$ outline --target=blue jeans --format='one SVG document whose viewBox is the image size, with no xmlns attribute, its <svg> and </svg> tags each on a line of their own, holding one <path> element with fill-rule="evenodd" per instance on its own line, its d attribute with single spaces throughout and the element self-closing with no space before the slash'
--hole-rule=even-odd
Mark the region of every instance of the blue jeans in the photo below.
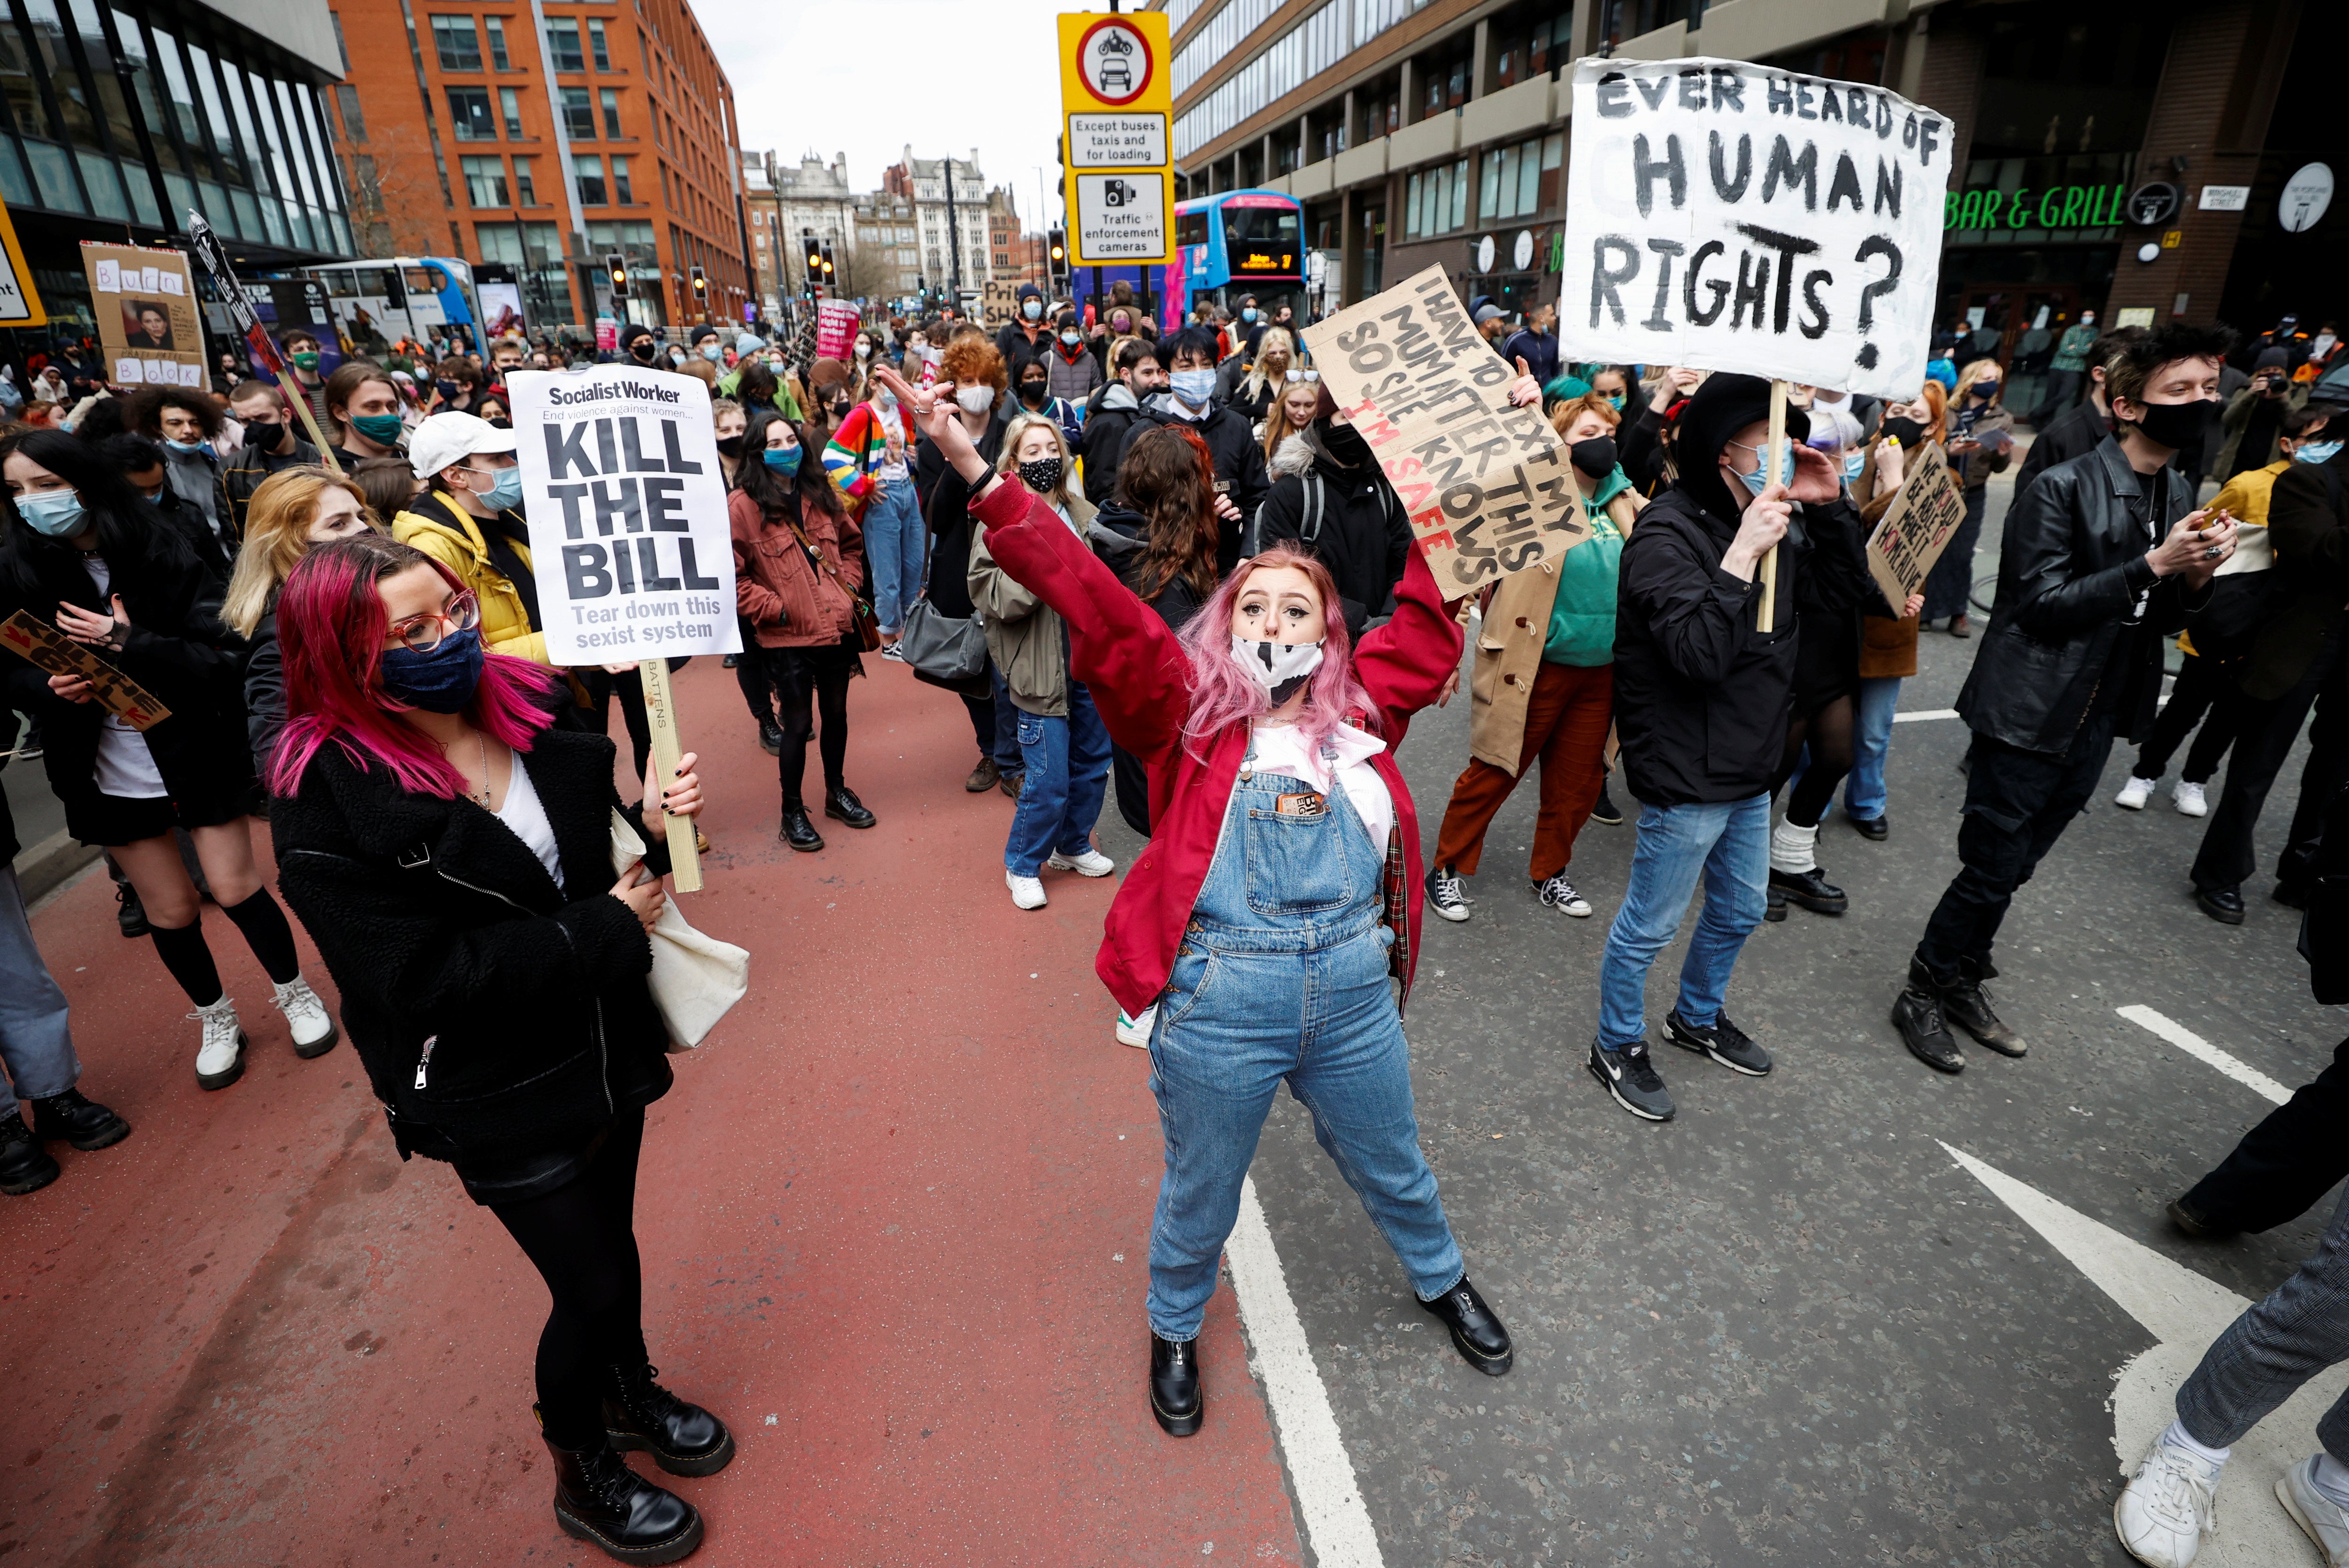
<svg viewBox="0 0 2349 1568">
<path fill-rule="evenodd" d="M 1015 712 L 1024 779 L 1007 841 L 1004 863 L 1013 875 L 1036 876 L 1049 853 L 1082 854 L 1092 848 L 1091 836 L 1103 805 L 1112 751 L 1108 732 L 1083 685 L 1069 683 L 1069 716 L 1055 717 Z M 998 702 L 1009 707 L 1008 694 Z"/>
<path fill-rule="evenodd" d="M 1018 775 L 1025 766 L 1019 742 L 1018 727 L 1021 714 L 1010 697 L 1005 677 L 990 655 L 988 669 L 993 690 L 992 723 L 993 741 L 991 753 L 1001 773 Z"/>
<path fill-rule="evenodd" d="M 16 874 L 12 867 L 0 863 L 0 1061 L 6 1068 L 0 1079 L 0 1119 L 18 1110 L 19 1100 L 50 1097 L 76 1086 L 80 1069 L 68 1030 L 68 1003 L 48 970 L 31 933 Z"/>
<path fill-rule="evenodd" d="M 1159 1006 L 1151 1045 L 1153 1089 L 1160 1109 L 1166 1160 L 1151 1238 L 1148 1313 L 1154 1333 L 1174 1341 L 1195 1338 L 1217 1280 L 1218 1259 L 1237 1216 L 1242 1187 L 1273 1098 L 1284 1081 L 1311 1116 L 1316 1136 L 1398 1257 L 1422 1301 L 1437 1298 L 1466 1273 L 1418 1139 L 1406 1045 L 1388 975 L 1393 932 L 1380 922 L 1385 863 L 1340 788 L 1327 791 L 1323 809 L 1284 815 L 1278 803 L 1309 788 L 1289 777 L 1257 771 L 1236 784 L 1222 837 Z"/>
<path fill-rule="evenodd" d="M 923 524 L 909 481 L 885 488 L 885 494 L 867 507 L 862 521 L 864 554 L 869 571 L 879 629 L 893 634 L 902 627 L 904 610 L 920 592 L 924 549 Z"/>
<path fill-rule="evenodd" d="M 1903 677 L 1863 677 L 1857 693 L 1854 764 L 1844 786 L 1846 814 L 1855 820 L 1868 821 L 1882 817 L 1887 810 L 1888 795 L 1884 769 Z"/>
<path fill-rule="evenodd" d="M 2349 1358 L 2349 1196 L 2342 1198 L 2314 1253 L 2288 1279 L 2220 1333 L 2176 1396 L 2177 1415 L 2189 1434 L 2210 1447 L 2230 1447 L 2316 1375 Z M 2335 1460 L 2349 1464 L 2349 1395 L 2343 1396 L 2317 1419 L 2318 1441 Z"/>
<path fill-rule="evenodd" d="M 1771 797 L 1764 792 L 1738 801 L 1642 808 L 1628 887 L 1609 931 L 1600 967 L 1599 1042 L 1609 1048 L 1622 1049 L 1645 1040 L 1644 985 L 1654 959 L 1674 937 L 1701 878 L 1706 896 L 1682 965 L 1677 1009 L 1685 1022 L 1703 1026 L 1716 1021 L 1742 944 L 1765 915 Z"/>
</svg>

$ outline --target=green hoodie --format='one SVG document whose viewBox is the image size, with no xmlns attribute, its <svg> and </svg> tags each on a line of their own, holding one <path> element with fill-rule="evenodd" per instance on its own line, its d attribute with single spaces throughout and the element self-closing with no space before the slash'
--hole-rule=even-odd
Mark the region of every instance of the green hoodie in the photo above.
<svg viewBox="0 0 2349 1568">
<path fill-rule="evenodd" d="M 1592 530 L 1592 538 L 1567 552 L 1559 565 L 1559 579 L 1542 656 L 1545 662 L 1583 667 L 1604 666 L 1613 661 L 1619 564 L 1624 540 L 1606 508 L 1609 501 L 1631 487 L 1619 466 L 1584 501 L 1585 513 Z"/>
</svg>

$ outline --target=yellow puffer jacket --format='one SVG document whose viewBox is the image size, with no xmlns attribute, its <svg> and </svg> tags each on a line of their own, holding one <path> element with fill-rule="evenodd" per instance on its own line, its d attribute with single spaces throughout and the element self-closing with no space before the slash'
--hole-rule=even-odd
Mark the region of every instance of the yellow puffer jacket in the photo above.
<svg viewBox="0 0 2349 1568">
<path fill-rule="evenodd" d="M 515 584 L 495 566 L 477 521 L 445 491 L 436 489 L 397 515 L 392 525 L 393 538 L 420 550 L 450 568 L 474 593 L 480 604 L 482 643 L 488 650 L 549 665 L 543 634 L 533 629 L 523 598 Z M 528 547 L 516 539 L 512 547 L 525 567 L 533 565 Z"/>
</svg>

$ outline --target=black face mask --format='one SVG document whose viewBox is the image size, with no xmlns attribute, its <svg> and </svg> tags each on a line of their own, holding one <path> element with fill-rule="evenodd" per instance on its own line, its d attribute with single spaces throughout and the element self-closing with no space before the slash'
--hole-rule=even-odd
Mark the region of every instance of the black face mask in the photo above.
<svg viewBox="0 0 2349 1568">
<path fill-rule="evenodd" d="M 1048 384 L 1043 381 L 1022 381 L 1019 389 L 1019 398 L 1025 403 L 1031 405 L 1039 404 L 1045 398 Z"/>
<path fill-rule="evenodd" d="M 630 346 L 629 352 L 632 357 L 643 364 L 648 365 L 652 363 L 654 356 L 654 346 L 649 339 L 641 339 Z"/>
<path fill-rule="evenodd" d="M 2215 397 L 2178 404 L 2143 404 L 2137 425 L 2147 438 L 2157 444 L 2173 450 L 2186 450 L 2199 445 L 2219 416 L 2220 405 Z"/>
<path fill-rule="evenodd" d="M 1371 455 L 1366 442 L 1357 428 L 1350 425 L 1340 425 L 1326 419 L 1316 426 L 1323 445 L 1332 459 L 1344 467 L 1357 467 L 1368 461 Z"/>
<path fill-rule="evenodd" d="M 1618 463 L 1618 446 L 1611 437 L 1599 437 L 1577 442 L 1568 449 L 1572 466 L 1593 480 L 1604 480 L 1613 472 Z"/>
<path fill-rule="evenodd" d="M 1886 438 L 1897 440 L 1902 449 L 1913 450 L 1924 442 L 1925 429 L 1921 422 L 1911 418 L 1896 417 L 1884 419 L 1879 426 L 1879 434 Z"/>
<path fill-rule="evenodd" d="M 244 422 L 246 444 L 264 449 L 274 448 L 281 438 L 285 427 L 282 422 L 274 419 L 254 419 Z"/>
<path fill-rule="evenodd" d="M 739 433 L 734 435 L 717 438 L 715 443 L 718 450 L 721 455 L 730 459 L 737 459 L 740 456 L 744 437 Z"/>
</svg>

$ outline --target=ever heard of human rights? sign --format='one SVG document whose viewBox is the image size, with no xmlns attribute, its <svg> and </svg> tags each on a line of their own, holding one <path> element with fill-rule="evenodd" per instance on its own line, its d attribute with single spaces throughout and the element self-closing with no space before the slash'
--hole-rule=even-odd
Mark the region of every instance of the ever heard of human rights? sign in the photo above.
<svg viewBox="0 0 2349 1568">
<path fill-rule="evenodd" d="M 621 664 L 666 656 L 740 652 L 731 539 L 706 384 L 689 376 L 628 366 L 600 366 L 572 372 L 513 372 L 508 380 L 548 655 L 558 665 Z"/>
<path fill-rule="evenodd" d="M 1737 61 L 1689 58 L 1652 62 L 1584 59 L 1576 66 L 1559 339 L 1568 357 L 1738 372 L 1890 398 L 1913 398 L 1923 380 L 1937 286 L 1952 129 L 1947 118 L 1878 88 L 1817 78 Z"/>
</svg>

